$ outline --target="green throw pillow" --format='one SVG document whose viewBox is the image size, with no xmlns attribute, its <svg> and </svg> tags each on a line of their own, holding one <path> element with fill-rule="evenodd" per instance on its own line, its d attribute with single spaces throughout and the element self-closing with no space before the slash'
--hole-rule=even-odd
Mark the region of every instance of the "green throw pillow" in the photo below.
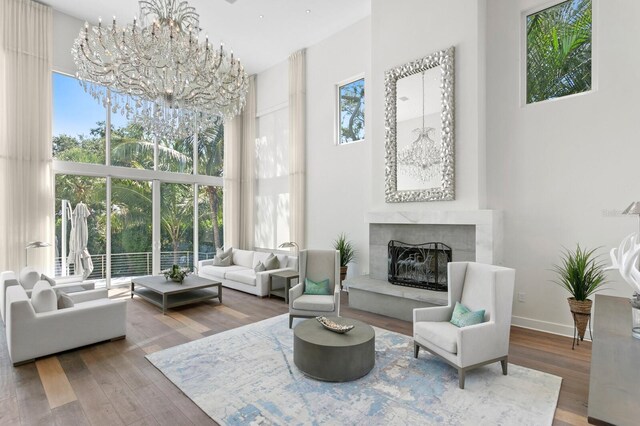
<svg viewBox="0 0 640 426">
<path fill-rule="evenodd" d="M 460 328 L 477 324 L 484 322 L 484 318 L 485 310 L 473 311 L 469 310 L 466 306 L 463 305 L 458 302 L 457 301 L 450 322 L 454 325 Z"/>
<path fill-rule="evenodd" d="M 311 280 L 307 278 L 305 279 L 304 294 L 311 295 L 331 295 L 330 288 L 330 283 L 329 279 L 327 279 L 317 282 Z"/>
</svg>

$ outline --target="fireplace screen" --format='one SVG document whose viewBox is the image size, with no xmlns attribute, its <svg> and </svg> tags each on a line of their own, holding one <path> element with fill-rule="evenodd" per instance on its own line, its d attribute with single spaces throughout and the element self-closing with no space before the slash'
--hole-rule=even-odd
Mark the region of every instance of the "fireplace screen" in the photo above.
<svg viewBox="0 0 640 426">
<path fill-rule="evenodd" d="M 393 284 L 439 291 L 447 291 L 447 264 L 452 260 L 452 248 L 442 243 L 407 244 L 396 240 L 391 240 L 388 244 L 388 281 Z"/>
</svg>

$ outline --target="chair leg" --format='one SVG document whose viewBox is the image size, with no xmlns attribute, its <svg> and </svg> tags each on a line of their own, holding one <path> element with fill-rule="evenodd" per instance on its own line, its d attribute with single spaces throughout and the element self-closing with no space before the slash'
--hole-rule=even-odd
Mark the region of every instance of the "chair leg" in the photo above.
<svg viewBox="0 0 640 426">
<path fill-rule="evenodd" d="M 414 342 L 414 358 L 418 358 L 419 350 L 420 348 L 418 344 Z"/>
<path fill-rule="evenodd" d="M 289 316 L 289 327 L 291 330 L 293 318 L 292 316 Z"/>
<path fill-rule="evenodd" d="M 458 370 L 459 378 L 459 387 L 460 389 L 464 389 L 465 381 L 465 371 L 463 368 L 459 368 Z"/>
<path fill-rule="evenodd" d="M 503 374 L 503 375 L 507 375 L 508 367 L 508 358 L 505 357 L 504 359 L 500 361 L 501 363 Z"/>
</svg>

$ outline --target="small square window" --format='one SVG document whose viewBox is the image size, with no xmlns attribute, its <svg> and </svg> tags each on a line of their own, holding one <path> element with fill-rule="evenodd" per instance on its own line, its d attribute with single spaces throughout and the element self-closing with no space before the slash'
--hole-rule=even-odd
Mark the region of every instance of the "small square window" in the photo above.
<svg viewBox="0 0 640 426">
<path fill-rule="evenodd" d="M 344 84 L 338 85 L 338 118 L 338 145 L 364 140 L 365 134 L 365 94 L 364 77 L 356 80 L 352 80 Z"/>
<path fill-rule="evenodd" d="M 592 0 L 569 0 L 526 16 L 526 103 L 528 104 L 589 91 L 592 89 Z"/>
</svg>

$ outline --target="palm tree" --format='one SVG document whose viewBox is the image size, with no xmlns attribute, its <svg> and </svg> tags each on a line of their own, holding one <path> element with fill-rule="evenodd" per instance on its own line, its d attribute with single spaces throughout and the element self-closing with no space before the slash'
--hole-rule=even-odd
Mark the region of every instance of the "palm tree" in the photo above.
<svg viewBox="0 0 640 426">
<path fill-rule="evenodd" d="M 223 176 L 224 131 L 224 127 L 223 122 L 220 118 L 215 126 L 198 135 L 198 173 L 210 176 Z M 209 211 L 211 215 L 211 219 L 213 234 L 213 242 L 216 249 L 223 246 L 220 229 L 220 220 L 222 212 L 222 200 L 223 192 L 221 187 L 215 186 L 205 186 L 204 190 Z"/>
<path fill-rule="evenodd" d="M 571 0 L 531 15 L 527 19 L 527 103 L 535 102 L 591 90 L 591 47 L 592 11 L 591 0 Z"/>
</svg>

